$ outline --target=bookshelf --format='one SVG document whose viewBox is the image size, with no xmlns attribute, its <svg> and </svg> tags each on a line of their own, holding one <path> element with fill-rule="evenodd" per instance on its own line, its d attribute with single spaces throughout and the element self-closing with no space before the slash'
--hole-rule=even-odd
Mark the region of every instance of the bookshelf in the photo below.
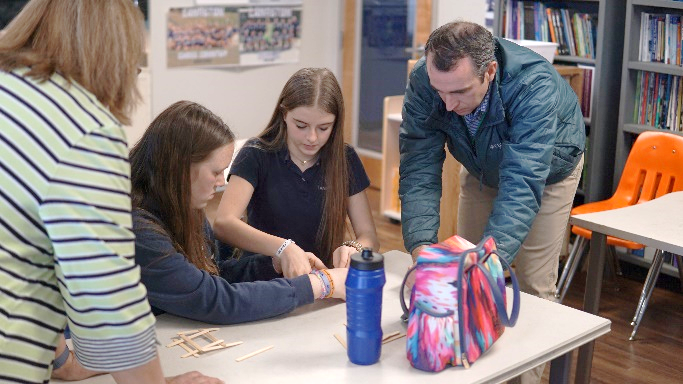
<svg viewBox="0 0 683 384">
<path fill-rule="evenodd" d="M 651 21 L 646 14 L 683 16 L 683 2 L 663 0 L 628 0 L 626 6 L 626 20 L 624 38 L 623 62 L 621 74 L 620 108 L 616 146 L 614 174 L 614 186 L 618 181 L 633 143 L 639 134 L 643 132 L 663 129 L 655 126 L 654 122 L 643 116 L 636 105 L 636 100 L 643 100 L 643 89 L 638 81 L 643 79 L 643 73 L 649 73 L 648 77 L 655 76 L 666 78 L 668 82 L 675 77 L 683 77 L 683 66 L 679 65 L 653 61 L 645 61 L 641 55 L 643 50 L 650 52 L 649 47 L 642 47 L 641 35 L 644 27 L 643 23 L 647 23 L 645 30 Z M 652 258 L 652 250 L 647 249 L 643 256 L 637 256 L 630 254 L 621 255 L 622 259 L 638 265 L 648 267 Z M 677 268 L 668 263 L 663 263 L 662 272 L 672 276 L 678 276 Z M 677 124 L 671 124 L 674 128 L 681 129 L 680 116 Z M 672 131 L 667 128 L 667 132 L 683 135 L 682 131 Z M 645 41 L 651 40 L 651 36 L 644 35 Z M 658 125 L 668 127 L 669 123 L 665 122 Z M 660 118 L 667 113 L 658 113 Z"/>
<path fill-rule="evenodd" d="M 401 218 L 397 187 L 398 181 L 398 168 L 400 160 L 399 149 L 399 130 L 402 120 L 401 112 L 403 101 L 403 95 L 389 96 L 384 98 L 383 115 L 383 130 L 382 145 L 383 151 L 380 196 L 380 212 L 386 217 L 394 221 L 399 222 Z"/>
<path fill-rule="evenodd" d="M 584 168 L 584 175 L 581 186 L 585 202 L 597 201 L 607 198 L 612 194 L 618 118 L 619 99 L 613 96 L 620 92 L 621 70 L 622 66 L 624 22 L 626 10 L 626 0 L 573 0 L 568 1 L 533 1 L 524 3 L 542 3 L 545 7 L 569 9 L 582 13 L 596 15 L 594 37 L 594 54 L 590 57 L 562 54 L 556 54 L 554 64 L 573 65 L 590 65 L 594 66 L 592 99 L 590 103 L 590 118 L 585 119 L 588 139 Z M 504 21 L 506 16 L 507 3 L 514 0 L 496 0 L 494 10 L 494 35 L 505 37 Z"/>
</svg>

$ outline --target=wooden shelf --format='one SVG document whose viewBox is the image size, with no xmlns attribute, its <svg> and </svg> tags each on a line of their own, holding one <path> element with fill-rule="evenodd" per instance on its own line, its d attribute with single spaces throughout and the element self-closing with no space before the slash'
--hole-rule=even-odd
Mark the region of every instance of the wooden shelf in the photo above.
<svg viewBox="0 0 683 384">
<path fill-rule="evenodd" d="M 400 221 L 401 219 L 401 213 L 397 211 L 393 210 L 384 210 L 382 213 L 384 216 L 390 219 Z"/>
<path fill-rule="evenodd" d="M 393 181 L 395 169 L 400 165 L 399 142 L 398 138 L 402 117 L 401 112 L 403 104 L 403 95 L 385 97 L 384 102 L 383 127 L 382 139 L 383 151 L 381 172 L 380 205 L 379 210 L 386 217 L 392 220 L 401 220 L 401 213 L 394 208 L 398 197 Z M 459 177 L 460 165 L 451 155 L 447 153 L 442 172 L 442 196 L 440 206 L 440 226 L 437 239 L 441 241 L 457 233 L 457 217 L 459 190 Z"/>
<path fill-rule="evenodd" d="M 398 134 L 402 118 L 401 112 L 403 101 L 403 95 L 389 96 L 384 98 L 384 111 L 382 139 L 382 147 L 383 149 L 381 166 L 380 205 L 380 211 L 387 217 L 394 220 L 400 220 L 400 212 L 396 211 L 392 205 L 398 197 L 393 195 L 395 188 L 393 187 L 394 169 L 399 166 L 400 158 L 399 151 Z"/>
<path fill-rule="evenodd" d="M 395 113 L 387 114 L 387 120 L 391 122 L 397 122 L 400 124 L 402 121 L 402 115 L 399 111 L 399 113 Z"/>
</svg>

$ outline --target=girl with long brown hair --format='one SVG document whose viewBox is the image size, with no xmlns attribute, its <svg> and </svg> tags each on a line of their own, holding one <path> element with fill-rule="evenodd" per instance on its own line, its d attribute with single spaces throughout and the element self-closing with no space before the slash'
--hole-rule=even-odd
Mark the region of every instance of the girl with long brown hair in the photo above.
<svg viewBox="0 0 683 384">
<path fill-rule="evenodd" d="M 172 105 L 155 118 L 140 140 L 131 151 L 131 162 L 133 209 L 133 230 L 136 236 L 136 261 L 141 267 L 141 278 L 147 289 L 148 299 L 155 314 L 164 312 L 214 324 L 230 324 L 256 320 L 286 313 L 317 298 L 331 297 L 343 299 L 346 270 L 324 271 L 291 279 L 282 278 L 276 273 L 271 258 L 263 256 L 238 259 L 221 256 L 204 209 L 219 187 L 225 184 L 223 173 L 230 163 L 234 147 L 234 136 L 227 125 L 215 114 L 198 104 L 187 101 L 181 101 Z"/>
<path fill-rule="evenodd" d="M 344 105 L 340 87 L 332 72 L 324 68 L 305 68 L 296 72 L 285 84 L 268 125 L 256 138 L 247 142 L 232 164 L 228 183 L 219 206 L 214 226 L 217 236 L 223 241 L 248 252 L 274 257 L 274 262 L 288 278 L 308 273 L 314 268 L 347 267 L 351 255 L 365 247 L 377 250 L 379 245 L 365 190 L 369 185 L 369 180 L 355 150 L 343 143 L 343 127 Z M 356 239 L 344 241 L 347 230 L 346 220 L 347 214 Z M 246 209 L 248 222 L 240 219 Z"/>
</svg>

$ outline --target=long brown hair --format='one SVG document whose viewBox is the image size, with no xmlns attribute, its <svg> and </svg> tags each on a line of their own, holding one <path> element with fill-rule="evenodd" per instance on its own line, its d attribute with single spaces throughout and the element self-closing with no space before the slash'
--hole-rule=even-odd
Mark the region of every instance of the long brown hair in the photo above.
<svg viewBox="0 0 683 384">
<path fill-rule="evenodd" d="M 317 255 L 326 265 L 331 266 L 331 256 L 335 248 L 341 245 L 346 229 L 346 216 L 348 207 L 349 173 L 343 136 L 344 103 L 341 89 L 333 73 L 327 68 L 303 68 L 292 75 L 285 85 L 279 97 L 270 121 L 266 127 L 258 136 L 258 146 L 268 151 L 277 151 L 287 147 L 287 129 L 285 117 L 288 112 L 299 107 L 315 107 L 335 116 L 335 121 L 328 142 L 319 150 L 325 190 L 323 205 L 323 212 L 316 238 L 321 254 Z"/>
<path fill-rule="evenodd" d="M 130 115 L 135 104 L 140 98 L 136 85 L 137 67 L 144 51 L 144 29 L 142 12 L 129 0 L 31 0 L 9 24 L 0 38 L 0 70 L 7 71 L 22 67 L 31 67 L 26 75 L 44 82 L 57 72 L 70 81 L 74 81 L 93 93 L 102 104 L 106 106 L 121 123 L 130 124 Z"/>
<path fill-rule="evenodd" d="M 191 204 L 191 181 L 190 166 L 208 158 L 213 151 L 234 141 L 234 135 L 229 128 L 220 118 L 204 107 L 196 103 L 187 101 L 179 101 L 170 106 L 157 116 L 130 152 L 133 208 L 145 210 L 152 204 L 163 224 L 163 228 L 156 228 L 167 233 L 171 239 L 177 251 L 184 254 L 193 265 L 213 274 L 217 274 L 216 266 L 208 257 L 203 247 L 206 243 L 204 231 L 205 214 L 203 209 L 192 209 Z"/>
</svg>

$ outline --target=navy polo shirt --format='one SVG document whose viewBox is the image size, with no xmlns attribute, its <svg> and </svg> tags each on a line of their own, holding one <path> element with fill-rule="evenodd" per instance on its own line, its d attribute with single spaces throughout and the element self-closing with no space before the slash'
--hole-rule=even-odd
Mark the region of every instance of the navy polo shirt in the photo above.
<svg viewBox="0 0 683 384">
<path fill-rule="evenodd" d="M 270 234 L 295 241 L 304 251 L 311 252 L 323 260 L 327 258 L 320 255 L 320 249 L 316 242 L 316 237 L 322 215 L 324 190 L 321 165 L 319 160 L 303 173 L 291 160 L 287 148 L 273 153 L 254 147 L 255 139 L 250 139 L 237 155 L 231 166 L 230 175 L 236 175 L 248 181 L 255 189 L 247 209 L 248 223 L 253 227 Z M 349 166 L 349 197 L 366 189 L 370 183 L 369 179 L 358 156 L 353 148 L 345 145 L 347 159 Z"/>
</svg>

